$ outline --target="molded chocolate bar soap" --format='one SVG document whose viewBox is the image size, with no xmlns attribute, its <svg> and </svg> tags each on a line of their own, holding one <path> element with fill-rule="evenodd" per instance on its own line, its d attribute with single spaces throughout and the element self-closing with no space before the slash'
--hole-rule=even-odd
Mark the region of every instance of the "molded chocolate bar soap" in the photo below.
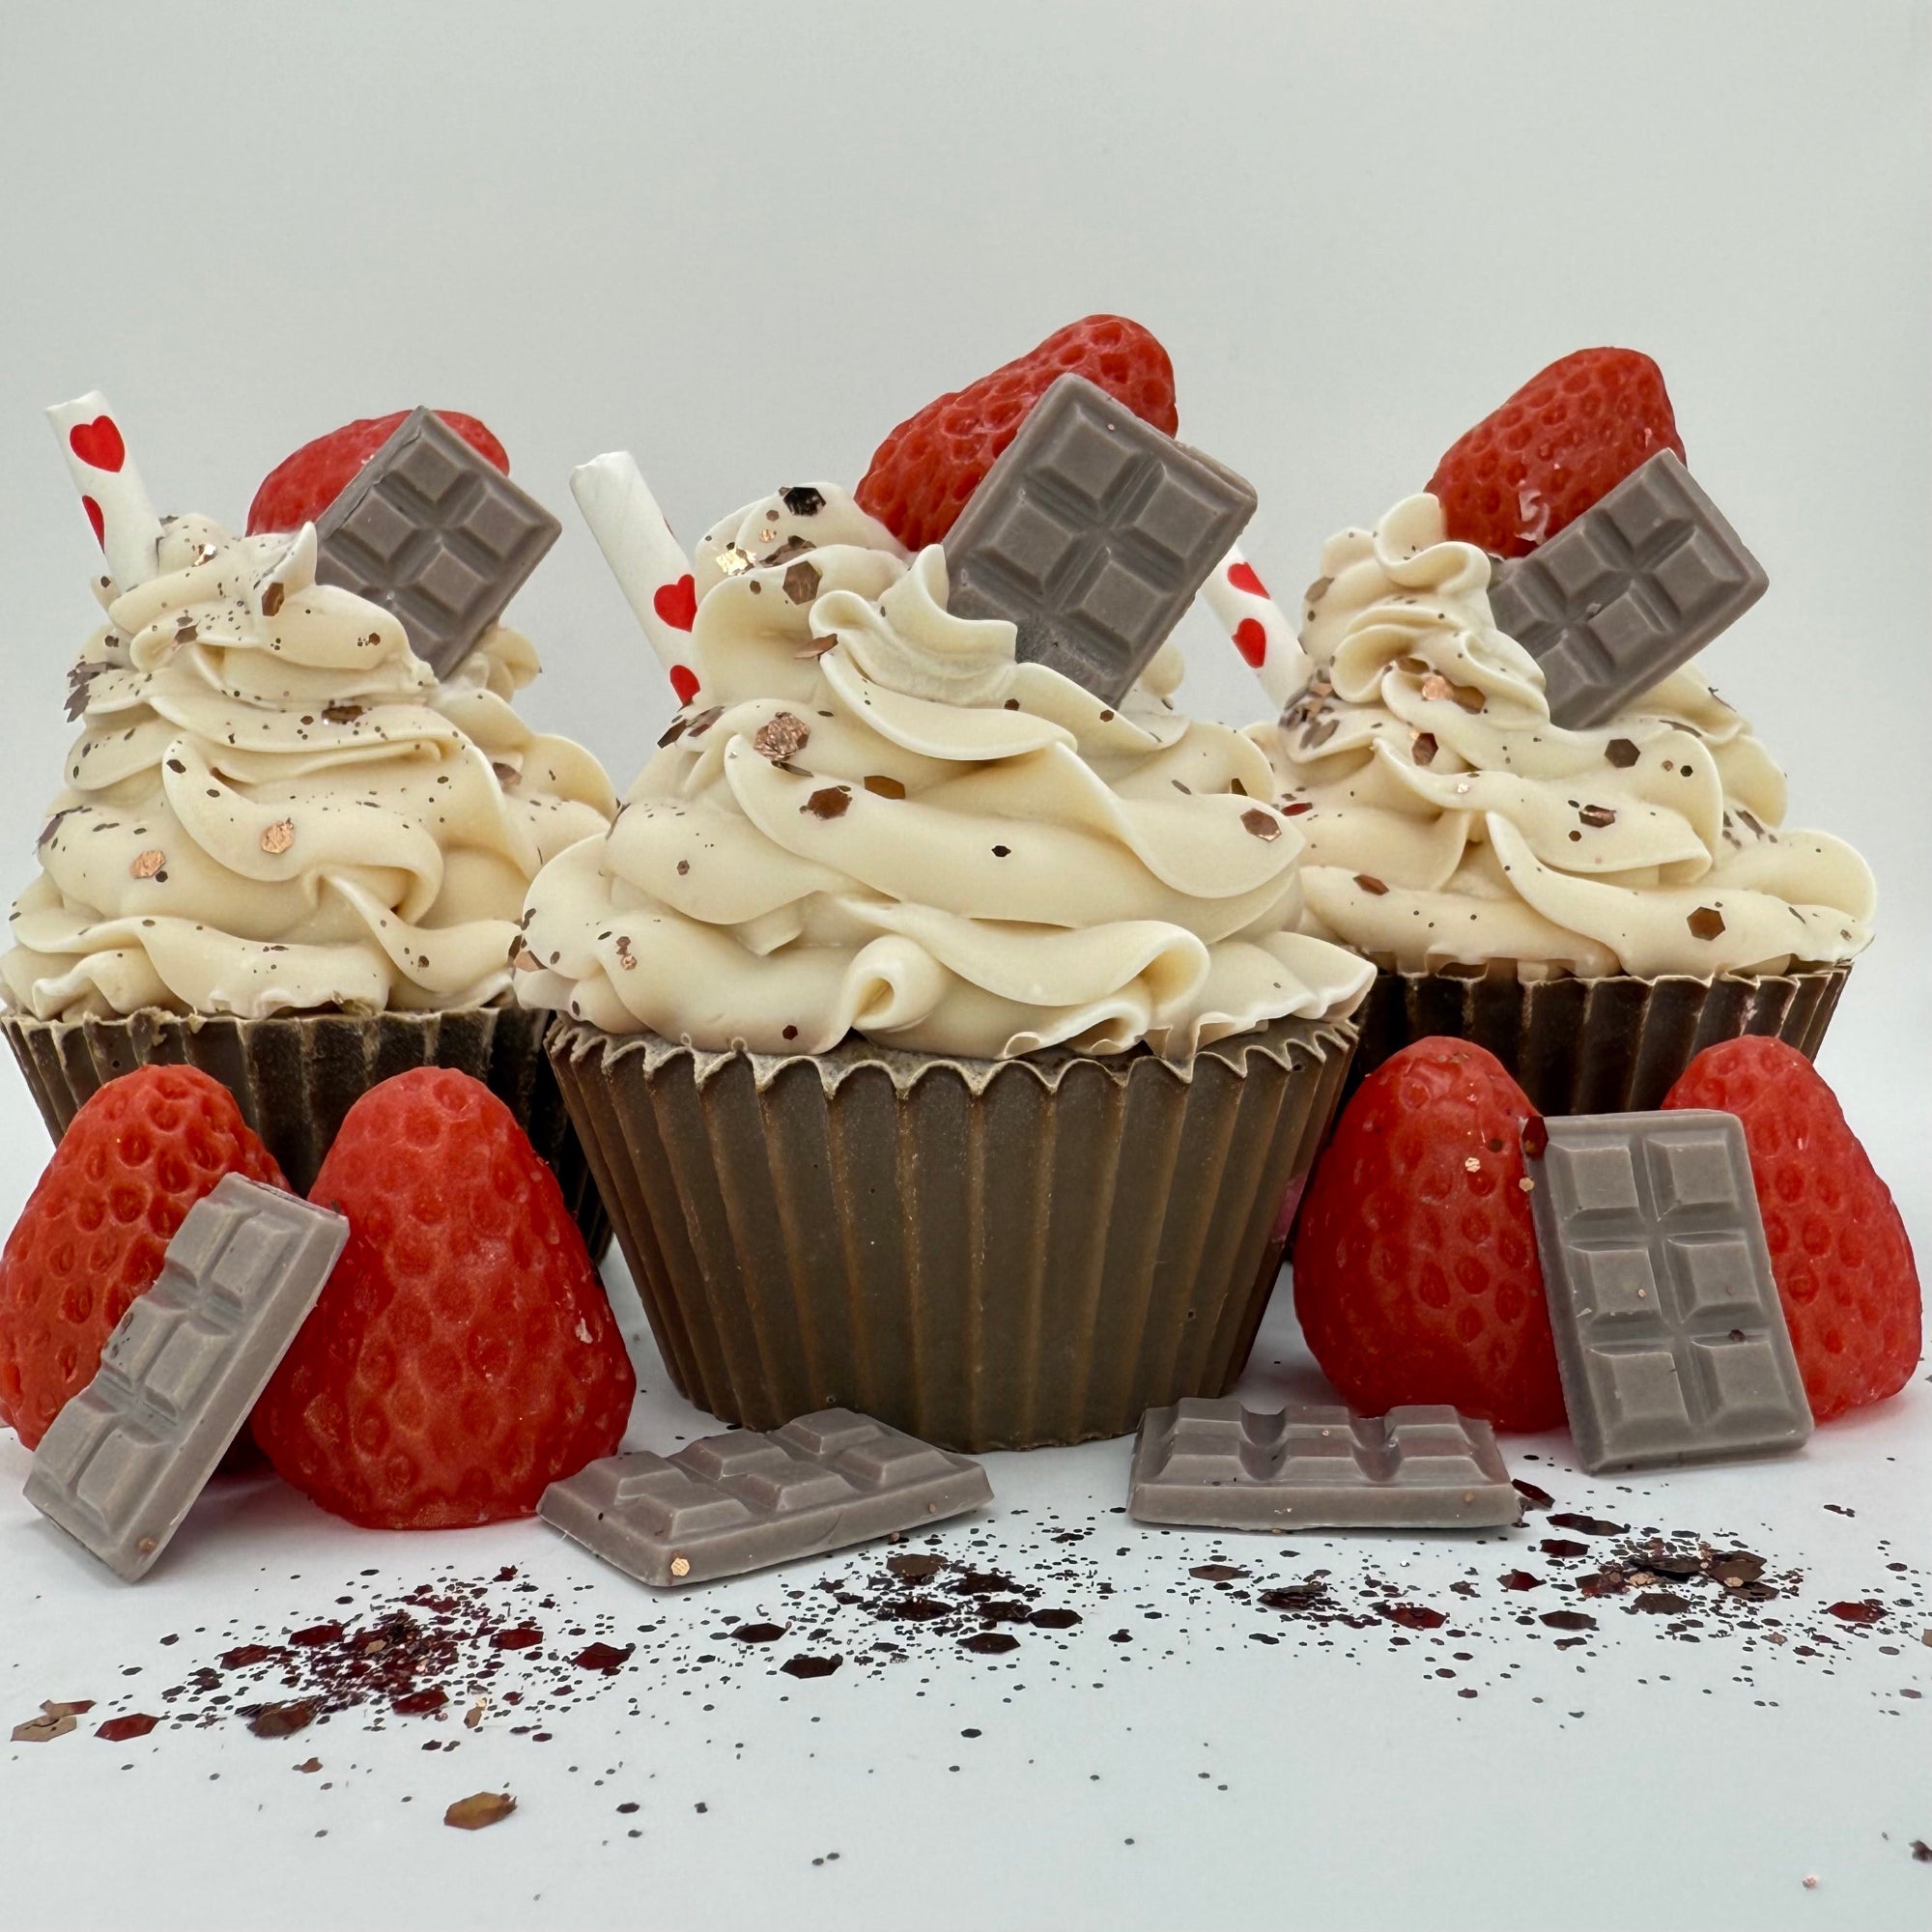
<svg viewBox="0 0 1932 1932">
<path fill-rule="evenodd" d="M 345 1217 L 232 1173 L 191 1209 L 171 1241 L 156 1285 L 133 1302 L 107 1342 L 95 1380 L 62 1408 L 39 1445 L 25 1490 L 26 1498 L 128 1581 L 139 1578 L 159 1555 L 233 1440 L 328 1279 L 350 1232 Z"/>
<path fill-rule="evenodd" d="M 1163 435 L 1089 380 L 1069 374 L 1053 383 L 979 486 L 944 541 L 952 613 L 970 618 L 1005 618 L 1016 624 L 1018 658 L 1045 664 L 1113 704 L 1122 700 L 1255 512 L 1255 491 L 1231 469 Z"/>
<path fill-rule="evenodd" d="M 701 1582 L 931 1524 L 989 1501 L 991 1488 L 980 1464 L 843 1408 L 831 1408 L 796 1419 L 769 1435 L 740 1430 L 696 1441 L 668 1457 L 638 1451 L 595 1461 L 575 1476 L 549 1486 L 538 1504 L 544 1520 L 638 1580 L 661 1586 Z"/>
<path fill-rule="evenodd" d="M 1726 1112 L 1680 1111 L 1547 1119 L 1547 1149 L 1526 1135 L 1532 1208 L 1570 1427 L 1585 1469 L 1594 1472 L 1710 1461 L 1794 1449 L 1809 1437 L 1812 1422 L 1771 1267 L 1741 1122 Z"/>
<path fill-rule="evenodd" d="M 1674 453 L 1666 450 L 1650 459 L 1563 529 L 1523 558 L 1493 564 L 1489 601 L 1496 625 L 1536 656 L 1543 669 L 1551 720 L 1565 729 L 1584 729 L 1607 721 L 1631 698 L 1650 689 L 1735 622 L 1768 588 L 1768 575 Z"/>
<path fill-rule="evenodd" d="M 1337 1405 L 1300 1405 L 1276 1412 L 1250 1411 L 1235 1399 L 1187 1398 L 1174 1406 L 1148 1410 L 1137 1439 L 1130 1481 L 1129 1514 L 1144 1522 L 1240 1529 L 1338 1528 L 1440 1529 L 1507 1526 L 1520 1521 L 1520 1499 L 1510 1480 L 1489 1424 L 1463 1417 L 1449 1406 L 1398 1406 L 1382 1418 L 1363 1418 Z"/>
<path fill-rule="evenodd" d="M 495 621 L 561 532 L 558 521 L 426 408 L 417 408 L 366 463 L 318 521 L 317 581 L 347 588 L 392 611 L 405 627 L 412 649 L 442 678 L 449 674 Z"/>
</svg>

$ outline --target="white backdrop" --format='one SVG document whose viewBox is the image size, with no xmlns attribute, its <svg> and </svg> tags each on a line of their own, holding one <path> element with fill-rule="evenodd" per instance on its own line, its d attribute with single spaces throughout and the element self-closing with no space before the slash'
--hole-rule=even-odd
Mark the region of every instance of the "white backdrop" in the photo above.
<svg viewBox="0 0 1932 1932">
<path fill-rule="evenodd" d="M 64 671 L 93 620 L 94 550 L 41 409 L 97 385 L 111 395 L 156 501 L 238 522 L 267 468 L 339 421 L 425 402 L 482 414 L 566 533 L 511 612 L 548 661 L 526 714 L 583 738 L 627 784 L 671 700 L 568 497 L 574 463 L 629 445 L 683 534 L 784 481 L 855 477 L 895 422 L 1090 310 L 1124 310 L 1159 333 L 1178 365 L 1183 435 L 1252 478 L 1263 504 L 1245 547 L 1289 596 L 1313 575 L 1321 537 L 1422 485 L 1445 445 L 1546 361 L 1587 343 L 1635 345 L 1662 363 L 1693 469 L 1771 571 L 1771 595 L 1707 653 L 1707 668 L 1792 772 L 1792 815 L 1859 843 L 1881 878 L 1880 941 L 1855 977 L 1824 1062 L 1932 1259 L 1927 749 L 1932 711 L 1932 0 L 1662 0 L 1281 4 L 636 5 L 613 0 L 56 5 L 0 16 L 0 895 L 23 884 L 65 743 Z M 1923 1893 L 1902 1846 L 1926 1829 L 1912 1746 L 1863 1688 L 1787 1677 L 1753 1705 L 1716 1645 L 1668 1696 L 1606 1676 L 1586 1732 L 1565 1733 L 1536 1698 L 1425 1707 L 1308 1656 L 1261 1693 L 1249 1645 L 1039 1720 L 962 1832 L 952 1707 L 842 1691 L 846 1732 L 760 1694 L 716 1723 L 759 1726 L 726 1854 L 692 1819 L 686 1773 L 737 1776 L 691 1704 L 680 1736 L 581 1726 L 571 1754 L 636 1748 L 665 1775 L 646 1873 L 601 1881 L 563 1787 L 486 1734 L 443 1781 L 519 1776 L 535 1838 L 413 1831 L 391 1792 L 410 1766 L 337 1730 L 323 1754 L 382 1766 L 332 1842 L 236 1727 L 168 1742 L 77 1883 L 60 1822 L 100 1815 L 95 1758 L 12 1755 L 23 1910 L 38 1923 L 126 1919 L 125 1883 L 158 1924 L 314 1917 L 476 1926 L 536 1917 L 589 1923 L 620 1897 L 683 1922 L 762 1922 L 768 1884 L 797 1925 L 860 1923 L 915 1895 L 933 1925 L 1016 1917 L 1114 1927 L 1307 1912 L 1325 1924 L 1539 1922 L 1558 1895 L 1638 1923 L 1662 1896 L 1704 1923 L 1903 1924 Z M 361 1539 L 265 1484 L 132 1599 L 6 1500 L 0 1590 L 36 1640 L 0 1646 L 16 1719 L 156 1630 L 291 1614 L 337 1565 L 428 1562 L 404 1539 Z M 1828 1546 L 1923 1527 L 1924 1387 L 1782 1465 L 1686 1473 L 1669 1504 L 1737 1524 L 1772 1520 L 1851 1595 L 1869 1585 Z M 999 1458 L 1002 1500 L 1105 1511 L 1121 1478 L 1106 1445 L 1065 1459 Z M 38 1119 L 12 1074 L 0 1080 L 0 1228 L 10 1226 L 46 1153 Z M 1251 676 L 1197 612 L 1185 700 L 1234 722 L 1262 708 Z M 1102 1761 L 1114 1793 L 1168 1820 L 1167 1851 L 1121 1855 L 1112 1812 L 1065 1837 Z M 437 1549 L 437 1561 L 520 1560 L 575 1579 L 567 1554 L 516 1527 Z M 1487 1793 L 1470 1811 L 1401 1802 L 1403 1756 Z M 264 1850 L 208 1892 L 202 1839 L 231 1830 Z M 1243 1775 L 1190 1801 L 1206 1730 Z M 894 1784 L 884 1824 L 851 1799 L 876 1760 Z M 696 1427 L 653 1376 L 652 1430 Z M 1594 1779 L 1618 1793 L 1610 1813 L 1552 1798 Z M 622 1584 L 583 1575 L 577 1588 L 635 1617 Z M 1503 1865 L 1487 1854 L 1492 1814 L 1520 1825 Z M 843 1892 L 806 1855 L 846 1842 Z"/>
</svg>

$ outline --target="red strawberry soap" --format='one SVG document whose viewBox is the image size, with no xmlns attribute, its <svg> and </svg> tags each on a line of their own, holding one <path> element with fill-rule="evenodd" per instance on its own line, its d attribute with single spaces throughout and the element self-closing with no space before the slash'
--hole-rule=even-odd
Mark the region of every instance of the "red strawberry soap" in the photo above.
<svg viewBox="0 0 1932 1932">
<path fill-rule="evenodd" d="M 1684 450 L 1661 370 L 1650 357 L 1632 350 L 1594 347 L 1566 355 L 1539 373 L 1447 450 L 1427 487 L 1442 505 L 1447 535 L 1505 557 L 1522 556 L 1576 520 L 1651 457 L 1667 448 L 1683 460 Z"/>
<path fill-rule="evenodd" d="M 1371 1073 L 1352 1099 L 1314 1172 L 1303 1204 L 1293 1262 L 1295 1306 L 1310 1350 L 1346 1402 L 1374 1416 L 1403 1404 L 1445 1404 L 1504 1430 L 1532 1431 L 1561 1427 L 1565 1413 L 1525 1180 L 1520 1136 L 1536 1110 L 1500 1063 L 1483 1048 L 1461 1040 L 1433 1037 L 1412 1043 Z"/>
<path fill-rule="evenodd" d="M 246 526 L 249 534 L 294 530 L 321 516 L 363 466 L 401 425 L 410 412 L 396 412 L 380 417 L 354 421 L 303 445 L 271 470 L 260 486 L 251 504 Z M 478 419 L 458 412 L 436 411 L 437 417 L 505 475 L 510 468 L 507 454 L 495 435 Z"/>
<path fill-rule="evenodd" d="M 288 1183 L 225 1087 L 193 1066 L 151 1065 L 106 1084 L 85 1102 L 63 1136 L 0 1257 L 0 1422 L 11 1423 L 25 1447 L 34 1448 L 68 1400 L 93 1380 L 106 1341 L 131 1303 L 158 1279 L 168 1245 L 192 1207 L 231 1172 L 278 1188 Z"/>
<path fill-rule="evenodd" d="M 617 1448 L 635 1393 L 635 1377 L 603 1288 L 556 1181 L 502 1102 L 468 1074 L 426 1067 L 399 1075 L 367 1092 L 349 1112 L 309 1197 L 349 1216 L 352 1235 L 327 1289 L 254 1410 L 254 1434 L 279 1473 L 326 1509 L 368 1527 L 427 1528 L 471 1525 L 532 1513 L 545 1487 Z"/>
<path fill-rule="evenodd" d="M 859 506 L 887 526 L 909 550 L 942 541 L 974 492 L 1045 390 L 1062 376 L 1072 372 L 1093 382 L 1143 419 L 1172 437 L 1178 428 L 1173 367 L 1166 351 L 1148 329 L 1123 316 L 1094 315 L 1065 327 L 1028 353 L 957 392 L 942 395 L 894 430 L 879 447 L 854 496 Z"/>
<path fill-rule="evenodd" d="M 1803 1053 L 1777 1038 L 1747 1037 L 1712 1045 L 1697 1056 L 1669 1091 L 1664 1108 L 1718 1109 L 1738 1116 L 1743 1125 L 1773 1268 L 1813 1418 L 1820 1423 L 1896 1393 L 1912 1375 L 1920 1354 L 1922 1298 L 1916 1264 L 1901 1215 L 1827 1084 Z"/>
</svg>

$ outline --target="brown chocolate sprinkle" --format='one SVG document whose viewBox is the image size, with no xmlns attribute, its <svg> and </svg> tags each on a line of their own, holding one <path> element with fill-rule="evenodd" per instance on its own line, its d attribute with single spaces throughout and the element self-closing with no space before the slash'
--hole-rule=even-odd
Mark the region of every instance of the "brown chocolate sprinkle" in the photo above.
<svg viewBox="0 0 1932 1932">
<path fill-rule="evenodd" d="M 903 800 L 906 796 L 906 787 L 901 781 L 889 776 L 874 774 L 864 778 L 864 787 L 868 793 L 891 800 Z"/>
<path fill-rule="evenodd" d="M 820 571 L 812 562 L 803 559 L 788 565 L 781 582 L 787 598 L 796 605 L 809 605 L 818 597 L 821 581 Z"/>
<path fill-rule="evenodd" d="M 759 727 L 753 740 L 753 750 L 773 763 L 781 763 L 791 758 L 809 743 L 811 731 L 804 720 L 787 711 L 778 713 Z"/>
<path fill-rule="evenodd" d="M 1607 741 L 1605 754 L 1608 763 L 1614 767 L 1624 769 L 1634 765 L 1639 760 L 1640 753 L 1634 741 L 1619 737 Z"/>
<path fill-rule="evenodd" d="M 1579 809 L 1578 814 L 1582 824 L 1599 829 L 1615 824 L 1617 815 L 1614 810 L 1597 805 L 1589 805 Z"/>
<path fill-rule="evenodd" d="M 121 1743 L 134 1740 L 147 1735 L 155 1729 L 159 1721 L 157 1717 L 144 1713 L 131 1713 L 106 1719 L 98 1727 L 95 1735 L 110 1743 Z"/>
<path fill-rule="evenodd" d="M 295 843 L 296 829 L 292 820 L 284 818 L 271 823 L 260 834 L 260 845 L 264 853 L 272 856 L 280 856 L 287 853 Z"/>
<path fill-rule="evenodd" d="M 1412 747 L 1413 763 L 1422 767 L 1430 766 L 1437 755 L 1439 749 L 1438 741 L 1434 734 L 1425 732 L 1416 734 Z"/>
<path fill-rule="evenodd" d="M 288 1702 L 275 1702 L 256 1707 L 248 1717 L 248 1728 L 255 1736 L 272 1739 L 292 1735 L 309 1726 L 317 1716 L 315 1704 L 298 1700 Z"/>
<path fill-rule="evenodd" d="M 153 879 L 161 872 L 167 863 L 165 853 L 159 849 L 150 848 L 139 853 L 130 864 L 129 870 L 132 877 L 143 880 Z"/>
<path fill-rule="evenodd" d="M 287 587 L 280 581 L 271 581 L 263 587 L 261 598 L 261 606 L 264 616 L 273 618 L 283 607 Z"/>
<path fill-rule="evenodd" d="M 814 790 L 800 810 L 823 820 L 832 820 L 842 816 L 850 807 L 850 788 L 841 784 Z"/>
<path fill-rule="evenodd" d="M 1705 941 L 1715 940 L 1725 931 L 1725 923 L 1719 911 L 1713 907 L 1700 907 L 1688 916 L 1687 924 L 1692 936 Z"/>
<path fill-rule="evenodd" d="M 71 722 L 77 721 L 85 711 L 88 699 L 87 694 L 93 680 L 108 668 L 107 665 L 84 662 L 75 663 L 70 669 L 68 675 L 68 694 L 65 706 L 67 719 Z"/>
<path fill-rule="evenodd" d="M 1354 884 L 1362 891 L 1376 896 L 1386 895 L 1389 890 L 1385 883 L 1373 875 L 1357 874 L 1354 878 Z"/>
<path fill-rule="evenodd" d="M 508 1793 L 478 1792 L 451 1804 L 444 1812 L 445 1826 L 466 1831 L 477 1831 L 497 1824 L 516 1810 L 516 1799 Z"/>
<path fill-rule="evenodd" d="M 1271 812 L 1252 807 L 1241 814 L 1240 823 L 1248 833 L 1260 839 L 1270 842 L 1279 838 L 1283 829 L 1281 821 Z"/>
</svg>

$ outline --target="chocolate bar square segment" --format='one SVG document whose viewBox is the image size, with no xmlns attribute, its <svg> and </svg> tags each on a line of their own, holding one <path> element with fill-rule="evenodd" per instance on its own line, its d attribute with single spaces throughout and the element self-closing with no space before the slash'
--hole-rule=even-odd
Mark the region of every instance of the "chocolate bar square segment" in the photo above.
<svg viewBox="0 0 1932 1932">
<path fill-rule="evenodd" d="M 1593 1472 L 1712 1461 L 1796 1449 L 1810 1434 L 1811 1418 L 1772 1272 L 1741 1123 L 1728 1113 L 1687 1111 L 1547 1119 L 1548 1144 L 1541 1157 L 1526 1157 L 1532 1207 L 1570 1425 L 1584 1467 Z"/>
<path fill-rule="evenodd" d="M 560 533 L 559 522 L 426 408 L 418 408 L 401 424 L 318 520 L 317 581 L 350 589 L 392 611 L 406 628 L 412 649 L 441 677 L 447 677 L 499 615 Z"/>
<path fill-rule="evenodd" d="M 1382 1528 L 1449 1529 L 1506 1526 L 1520 1520 L 1520 1501 L 1499 1455 L 1492 1427 L 1440 1405 L 1393 1408 L 1384 1418 L 1363 1418 L 1337 1405 L 1303 1405 L 1276 1412 L 1252 1411 L 1234 1399 L 1186 1398 L 1173 1406 L 1147 1411 L 1137 1439 L 1130 1477 L 1129 1514 L 1141 1522 L 1237 1529 Z"/>
<path fill-rule="evenodd" d="M 27 1499 L 128 1581 L 140 1578 L 157 1558 L 230 1445 L 329 1277 L 349 1233 L 346 1218 L 291 1195 L 231 1174 L 190 1210 L 171 1242 L 157 1283 L 133 1302 L 106 1344 L 96 1378 L 62 1409 L 40 1443 L 26 1485 Z"/>
<path fill-rule="evenodd" d="M 1552 721 L 1564 728 L 1582 729 L 1603 724 L 1631 698 L 1657 684 L 1728 627 L 1766 591 L 1769 577 L 1673 451 L 1651 458 L 1587 511 L 1525 557 L 1494 563 L 1489 598 L 1496 624 L 1532 653 L 1542 665 Z"/>
<path fill-rule="evenodd" d="M 1120 703 L 1254 513 L 1256 493 L 1231 469 L 1163 435 L 1086 379 L 1066 374 L 1048 389 L 973 495 L 945 541 L 952 611 L 970 618 L 1005 618 L 1017 626 L 1017 656 L 1057 669 L 1111 704 Z"/>
<path fill-rule="evenodd" d="M 800 1417 L 769 1435 L 738 1430 L 692 1443 L 668 1457 L 639 1451 L 603 1459 L 546 1490 L 538 1505 L 543 1520 L 629 1576 L 655 1586 L 675 1586 L 733 1576 L 800 1557 L 823 1553 L 939 1521 L 986 1503 L 992 1492 L 981 1465 L 849 1410 L 834 1408 Z"/>
</svg>

